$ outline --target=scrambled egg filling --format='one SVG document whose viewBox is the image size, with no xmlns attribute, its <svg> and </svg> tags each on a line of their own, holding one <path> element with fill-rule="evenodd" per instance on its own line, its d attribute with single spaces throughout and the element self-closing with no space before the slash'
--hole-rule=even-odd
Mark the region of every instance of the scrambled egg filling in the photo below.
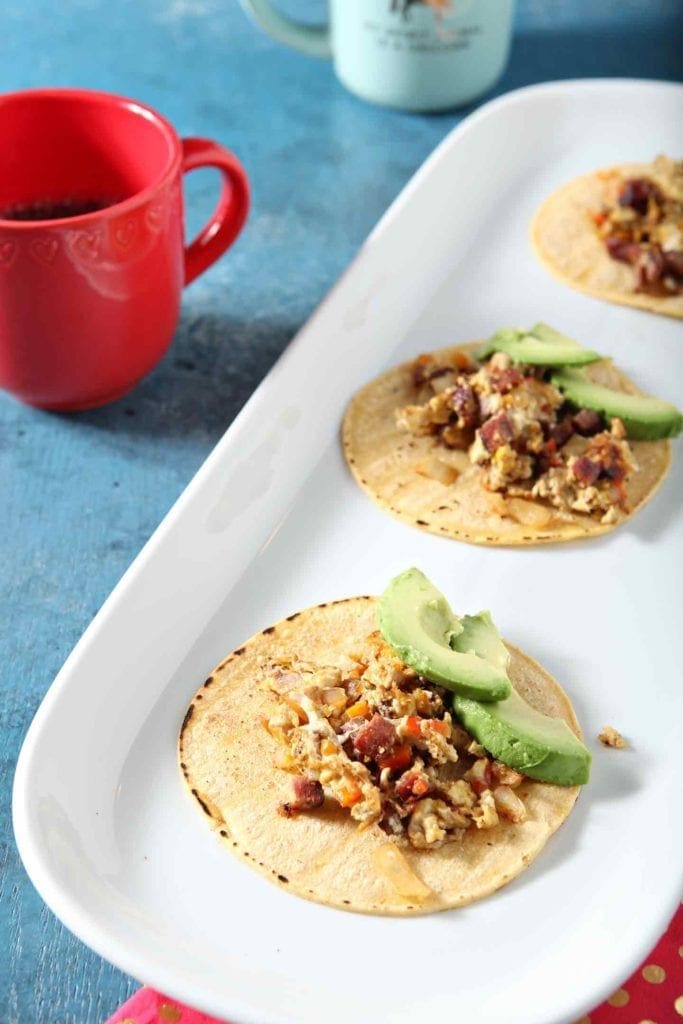
<svg viewBox="0 0 683 1024">
<path fill-rule="evenodd" d="M 616 173 L 607 176 L 605 182 L 605 200 L 602 208 L 593 214 L 593 223 L 611 258 L 632 265 L 635 290 L 662 297 L 681 294 L 683 290 L 683 161 L 675 161 L 660 155 L 653 163 L 653 177 L 625 178 Z"/>
<path fill-rule="evenodd" d="M 607 426 L 600 415 L 588 409 L 571 411 L 560 391 L 543 378 L 544 369 L 514 366 L 506 354 L 496 353 L 483 366 L 457 352 L 454 365 L 443 366 L 430 356 L 421 356 L 413 365 L 413 382 L 420 402 L 396 410 L 397 426 L 419 436 L 431 436 L 445 448 L 467 450 L 469 461 L 480 468 L 482 483 L 487 490 L 508 497 L 538 502 L 557 510 L 558 517 L 577 512 L 593 516 L 605 523 L 614 523 L 627 508 L 625 484 L 637 467 L 620 420 L 615 418 Z"/>
<path fill-rule="evenodd" d="M 276 704 L 264 725 L 283 748 L 277 766 L 293 774 L 293 798 L 278 809 L 285 816 L 315 811 L 328 797 L 346 809 L 361 828 L 376 824 L 395 840 L 421 850 L 460 840 L 468 828 L 492 829 L 503 817 L 516 824 L 526 819 L 525 805 L 515 791 L 525 776 L 490 758 L 445 708 L 446 691 L 419 676 L 399 660 L 377 631 L 338 665 L 322 667 L 301 662 L 281 662 L 265 665 L 267 686 Z"/>
</svg>

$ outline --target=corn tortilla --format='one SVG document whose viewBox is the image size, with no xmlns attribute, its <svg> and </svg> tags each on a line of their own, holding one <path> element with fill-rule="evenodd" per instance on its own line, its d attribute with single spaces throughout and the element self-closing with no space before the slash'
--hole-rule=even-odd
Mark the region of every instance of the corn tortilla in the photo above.
<svg viewBox="0 0 683 1024">
<path fill-rule="evenodd" d="M 671 180 L 659 171 L 657 165 L 646 163 L 629 163 L 591 173 L 572 180 L 550 195 L 538 210 L 531 226 L 531 243 L 538 258 L 548 271 L 565 284 L 598 298 L 677 318 L 683 317 L 683 294 L 659 297 L 635 291 L 633 267 L 609 256 L 592 220 L 592 215 L 601 210 L 607 190 L 616 178 L 646 177 L 656 182 L 666 194 L 672 193 Z"/>
<path fill-rule="evenodd" d="M 540 502 L 519 502 L 483 488 L 480 468 L 470 463 L 466 452 L 447 449 L 431 436 L 417 436 L 396 427 L 395 410 L 416 401 L 410 361 L 393 368 L 366 385 L 351 401 L 344 418 L 342 440 L 346 460 L 357 482 L 381 508 L 407 523 L 438 535 L 485 545 L 526 545 L 566 541 L 605 534 L 634 513 L 652 497 L 667 473 L 671 457 L 669 441 L 629 441 L 638 469 L 625 486 L 630 512 L 621 514 L 616 523 L 604 524 L 586 513 L 558 511 Z M 607 359 L 586 367 L 590 378 L 626 393 L 640 393 L 633 383 Z M 434 459 L 458 472 L 455 481 L 445 483 L 424 473 Z M 480 343 L 438 349 L 432 356 L 450 362 L 456 352 L 472 352 Z"/>
<path fill-rule="evenodd" d="M 309 608 L 260 632 L 226 658 L 206 680 L 187 710 L 178 742 L 182 775 L 203 817 L 230 850 L 271 881 L 304 898 L 330 906 L 358 912 L 402 916 L 429 913 L 468 904 L 499 889 L 525 869 L 567 817 L 576 801 L 578 789 L 525 780 L 516 791 L 527 808 L 527 820 L 515 825 L 503 819 L 493 830 L 468 829 L 463 839 L 429 851 L 398 847 L 415 876 L 429 889 L 421 898 L 403 895 L 377 865 L 378 852 L 392 842 L 376 825 L 360 831 L 347 812 L 327 801 L 323 808 L 288 819 L 277 814 L 277 805 L 291 798 L 291 776 L 274 766 L 280 747 L 260 723 L 275 709 L 274 697 L 261 683 L 265 666 L 275 658 L 299 658 L 322 665 L 332 665 L 377 628 L 375 597 L 357 597 Z M 580 738 L 581 733 L 570 702 L 558 683 L 536 662 L 511 645 L 510 679 L 529 703 L 546 714 L 564 719 Z"/>
</svg>

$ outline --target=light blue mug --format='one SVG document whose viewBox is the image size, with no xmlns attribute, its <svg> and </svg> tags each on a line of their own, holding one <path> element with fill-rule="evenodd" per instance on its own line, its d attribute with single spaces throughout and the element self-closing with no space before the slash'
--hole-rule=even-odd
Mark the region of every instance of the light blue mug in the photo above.
<svg viewBox="0 0 683 1024">
<path fill-rule="evenodd" d="M 277 39 L 309 54 L 332 58 L 337 76 L 350 91 L 368 101 L 409 111 L 432 111 L 446 109 L 469 102 L 490 88 L 502 73 L 509 54 L 515 0 L 329 0 L 329 25 L 315 26 L 300 24 L 277 10 L 269 0 L 240 0 L 243 7 L 260 27 Z"/>
</svg>

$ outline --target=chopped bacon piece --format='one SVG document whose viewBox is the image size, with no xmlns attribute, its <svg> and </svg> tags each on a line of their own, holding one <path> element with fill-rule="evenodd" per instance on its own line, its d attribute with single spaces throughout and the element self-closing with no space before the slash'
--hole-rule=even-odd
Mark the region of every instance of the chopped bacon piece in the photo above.
<svg viewBox="0 0 683 1024">
<path fill-rule="evenodd" d="M 573 417 L 566 417 L 555 425 L 550 431 L 550 439 L 555 442 L 556 449 L 561 448 L 572 436 L 577 428 Z"/>
<path fill-rule="evenodd" d="M 393 723 L 376 712 L 371 719 L 359 729 L 353 739 L 353 746 L 357 753 L 369 759 L 374 760 L 391 752 L 398 742 L 398 735 Z"/>
<path fill-rule="evenodd" d="M 505 394 L 517 387 L 523 382 L 524 377 L 520 370 L 515 367 L 511 366 L 491 374 L 491 387 L 497 392 L 501 394 Z"/>
<path fill-rule="evenodd" d="M 639 260 L 642 249 L 639 243 L 624 238 L 618 235 L 610 235 L 605 238 L 605 245 L 610 256 L 614 259 L 634 265 Z"/>
<path fill-rule="evenodd" d="M 462 422 L 462 426 L 470 428 L 476 426 L 479 416 L 479 412 L 478 401 L 472 388 L 466 384 L 458 384 L 455 389 L 451 397 L 451 401 L 453 408 Z"/>
<path fill-rule="evenodd" d="M 573 474 L 582 486 L 586 487 L 594 484 L 599 478 L 601 471 L 601 466 L 596 462 L 586 456 L 581 456 L 573 463 L 572 470 Z"/>
<path fill-rule="evenodd" d="M 663 251 L 663 256 L 665 264 L 665 274 L 672 276 L 679 281 L 683 281 L 683 252 L 673 251 Z"/>
<path fill-rule="evenodd" d="M 293 781 L 294 799 L 281 805 L 278 809 L 278 813 L 285 817 L 293 817 L 297 812 L 313 810 L 321 806 L 324 802 L 324 791 L 320 782 L 296 775 Z"/>
<path fill-rule="evenodd" d="M 604 425 L 603 419 L 599 413 L 593 410 L 581 409 L 578 413 L 574 415 L 571 421 L 576 432 L 584 436 L 591 436 L 599 432 L 603 429 Z"/>
<path fill-rule="evenodd" d="M 513 437 L 513 431 L 509 420 L 505 413 L 501 413 L 489 419 L 481 426 L 480 431 L 481 439 L 487 451 L 492 452 L 496 451 L 500 447 L 509 443 Z"/>
<path fill-rule="evenodd" d="M 626 180 L 622 186 L 618 196 L 618 204 L 622 207 L 629 207 L 641 215 L 645 215 L 648 211 L 648 207 L 650 199 L 659 203 L 663 203 L 663 196 L 656 184 L 647 178 L 636 178 Z"/>
<path fill-rule="evenodd" d="M 604 442 L 599 444 L 591 453 L 591 457 L 596 460 L 599 467 L 601 475 L 606 477 L 616 482 L 622 481 L 627 474 L 627 467 L 625 464 L 622 451 L 619 445 L 607 439 Z"/>
<path fill-rule="evenodd" d="M 295 797 L 295 801 L 300 809 L 310 809 L 322 805 L 324 798 L 323 787 L 319 781 L 297 776 L 293 780 L 293 786 Z"/>
<path fill-rule="evenodd" d="M 417 772 L 410 771 L 403 774 L 396 784 L 396 793 L 402 800 L 407 801 L 414 799 L 418 799 L 430 792 L 431 788 L 429 781 Z"/>
</svg>

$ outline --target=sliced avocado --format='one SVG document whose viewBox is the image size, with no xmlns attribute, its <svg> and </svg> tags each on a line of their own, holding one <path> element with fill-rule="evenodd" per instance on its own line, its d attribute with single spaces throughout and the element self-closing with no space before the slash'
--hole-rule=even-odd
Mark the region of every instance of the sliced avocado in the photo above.
<svg viewBox="0 0 683 1024">
<path fill-rule="evenodd" d="M 602 357 L 596 352 L 585 348 L 573 339 L 557 331 L 545 324 L 539 322 L 527 332 L 511 328 L 504 328 L 495 333 L 484 345 L 477 354 L 480 359 L 486 358 L 494 352 L 504 352 L 516 363 L 545 366 L 584 365 L 598 361 Z"/>
<path fill-rule="evenodd" d="M 488 752 L 508 766 L 536 780 L 568 786 L 586 783 L 589 779 L 591 754 L 563 720 L 549 717 L 533 708 L 512 688 L 509 698 L 495 703 L 484 703 L 454 694 L 452 700 L 454 711 L 465 727 Z"/>
<path fill-rule="evenodd" d="M 510 659 L 509 653 L 502 640 L 488 611 L 483 611 L 473 616 L 466 615 L 459 619 L 460 631 L 454 631 L 451 636 L 450 643 L 451 649 L 464 654 L 473 653 L 499 668 L 506 675 Z"/>
<path fill-rule="evenodd" d="M 495 352 L 508 352 L 508 350 L 518 344 L 520 339 L 527 333 L 523 330 L 511 327 L 503 327 L 498 330 L 486 341 L 481 346 L 475 354 L 478 359 L 482 360 L 487 358 Z"/>
<path fill-rule="evenodd" d="M 683 428 L 683 416 L 676 407 L 666 401 L 647 396 L 626 394 L 599 384 L 589 379 L 582 370 L 565 368 L 552 373 L 551 381 L 569 400 L 580 408 L 587 408 L 602 413 L 606 418 L 617 417 L 623 421 L 629 439 L 652 440 L 673 437 L 679 434 Z"/>
<path fill-rule="evenodd" d="M 508 656 L 487 613 L 459 620 L 452 612 L 445 598 L 418 569 L 412 568 L 392 579 L 380 599 L 378 617 L 381 633 L 403 661 L 424 677 L 458 694 L 484 702 L 502 700 L 511 693 L 511 685 L 506 671 Z M 462 639 L 464 650 L 452 649 Z M 471 650 L 475 640 L 480 654 Z"/>
<path fill-rule="evenodd" d="M 509 697 L 496 703 L 484 703 L 454 694 L 452 701 L 454 711 L 465 727 L 487 751 L 500 761 L 534 779 L 566 786 L 586 783 L 589 778 L 591 756 L 589 752 L 564 721 L 546 716 L 530 706 L 512 686 Z M 458 642 L 481 656 L 500 659 L 503 652 L 509 660 L 508 652 L 494 627 L 495 641 L 482 625 L 490 617 L 487 612 L 473 617 L 462 618 L 463 630 L 451 643 Z"/>
</svg>

